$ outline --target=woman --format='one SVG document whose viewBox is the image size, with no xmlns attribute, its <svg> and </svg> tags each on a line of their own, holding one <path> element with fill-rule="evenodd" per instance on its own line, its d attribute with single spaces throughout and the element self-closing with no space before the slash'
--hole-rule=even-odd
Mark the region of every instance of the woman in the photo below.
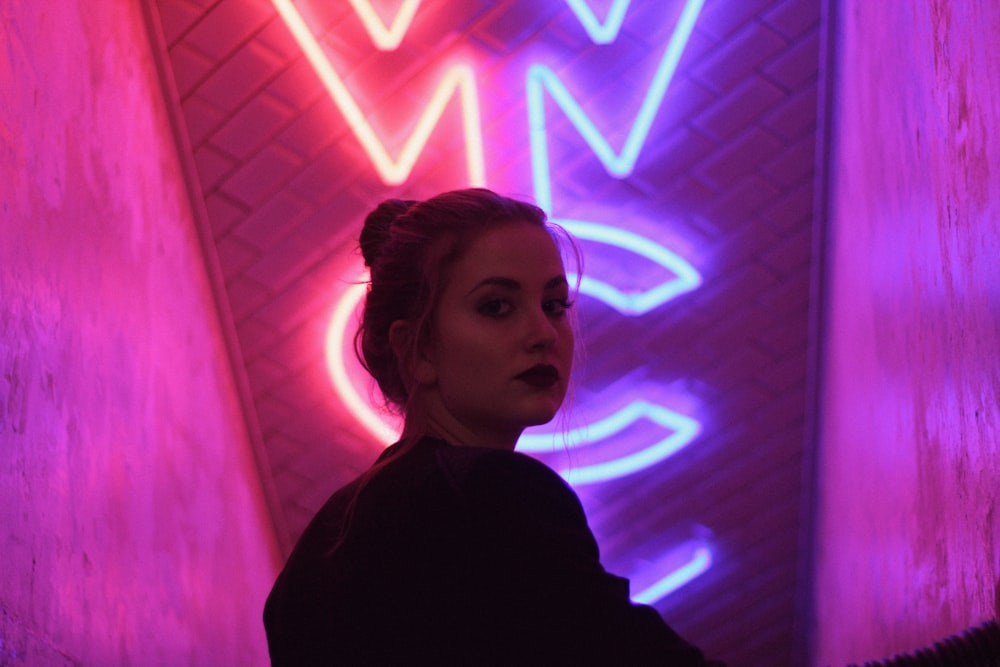
<svg viewBox="0 0 1000 667">
<path fill-rule="evenodd" d="M 540 209 L 480 188 L 446 193 L 422 202 L 387 200 L 366 218 L 360 247 L 372 277 L 356 342 L 361 361 L 377 382 L 388 403 L 403 411 L 404 433 L 364 475 L 334 494 L 305 530 L 267 600 L 265 622 L 273 664 L 621 664 L 704 665 L 703 654 L 676 635 L 651 608 L 630 604 L 627 581 L 606 573 L 577 497 L 556 474 L 539 462 L 513 451 L 524 428 L 551 421 L 566 395 L 573 359 L 572 295 L 555 235 Z"/>
</svg>

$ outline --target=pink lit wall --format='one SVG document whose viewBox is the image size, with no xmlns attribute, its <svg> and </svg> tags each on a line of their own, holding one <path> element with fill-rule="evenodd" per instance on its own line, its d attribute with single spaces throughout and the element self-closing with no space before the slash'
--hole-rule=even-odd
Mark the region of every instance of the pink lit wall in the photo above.
<svg viewBox="0 0 1000 667">
<path fill-rule="evenodd" d="M 836 45 L 831 209 L 821 449 L 818 472 L 820 488 L 816 606 L 816 663 L 837 664 L 886 656 L 923 645 L 993 616 L 993 593 L 1000 571 L 1000 183 L 1000 5 L 989 2 L 872 2 L 857 0 L 839 5 Z"/>
<path fill-rule="evenodd" d="M 0 324 L 0 665 L 243 665 L 264 663 L 266 652 L 259 613 L 276 569 L 275 548 L 186 197 L 139 2 L 22 1 L 2 3 L 0 18 Z"/>
</svg>

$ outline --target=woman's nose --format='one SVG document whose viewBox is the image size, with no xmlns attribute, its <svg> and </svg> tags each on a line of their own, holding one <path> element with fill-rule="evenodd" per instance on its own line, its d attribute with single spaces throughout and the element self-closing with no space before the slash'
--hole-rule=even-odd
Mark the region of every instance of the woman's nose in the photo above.
<svg viewBox="0 0 1000 667">
<path fill-rule="evenodd" d="M 542 310 L 539 310 L 532 315 L 530 325 L 527 337 L 528 348 L 533 350 L 538 349 L 546 349 L 552 347 L 558 338 L 559 334 L 557 329 L 549 314 Z"/>
</svg>

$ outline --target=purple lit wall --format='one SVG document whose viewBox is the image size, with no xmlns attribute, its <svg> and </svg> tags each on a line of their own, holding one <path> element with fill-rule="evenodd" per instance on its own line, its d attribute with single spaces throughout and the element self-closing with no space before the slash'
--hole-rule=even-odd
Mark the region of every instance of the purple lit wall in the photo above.
<svg viewBox="0 0 1000 667">
<path fill-rule="evenodd" d="M 994 3 L 881 2 L 848 2 L 838 17 L 832 197 L 821 454 L 816 636 L 816 664 L 840 664 L 885 656 L 925 644 L 993 616 L 993 590 L 1000 575 L 1000 176 L 1000 7 Z"/>
<path fill-rule="evenodd" d="M 235 665 L 262 664 L 266 657 L 259 610 L 276 569 L 276 549 L 226 355 L 139 3 L 5 2 L 0 10 L 0 378 L 0 662 L 5 665 Z"/>
</svg>

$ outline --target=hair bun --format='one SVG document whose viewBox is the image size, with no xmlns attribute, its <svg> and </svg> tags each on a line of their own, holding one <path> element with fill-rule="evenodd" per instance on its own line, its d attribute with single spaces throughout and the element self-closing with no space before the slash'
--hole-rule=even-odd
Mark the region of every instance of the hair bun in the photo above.
<svg viewBox="0 0 1000 667">
<path fill-rule="evenodd" d="M 389 199 L 382 202 L 366 216 L 360 236 L 359 243 L 365 265 L 371 268 L 380 255 L 385 244 L 389 237 L 389 231 L 391 226 L 397 219 L 408 211 L 414 200 Z"/>
</svg>

